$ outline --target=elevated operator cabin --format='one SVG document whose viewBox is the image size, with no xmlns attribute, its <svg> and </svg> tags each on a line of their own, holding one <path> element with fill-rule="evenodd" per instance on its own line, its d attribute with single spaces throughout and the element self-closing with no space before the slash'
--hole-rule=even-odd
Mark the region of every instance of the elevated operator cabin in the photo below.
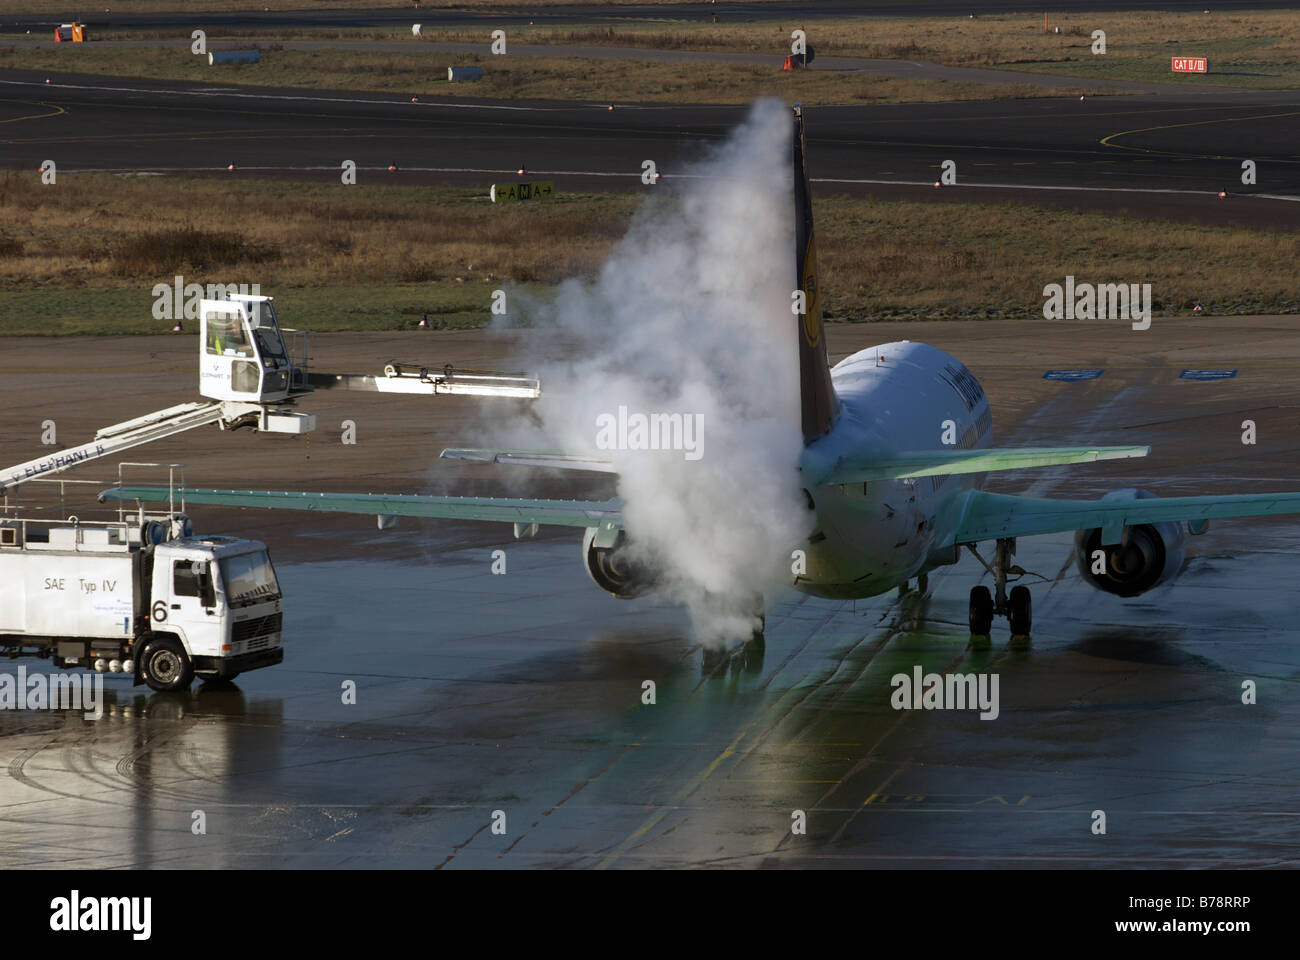
<svg viewBox="0 0 1300 960">
<path fill-rule="evenodd" d="M 291 357 L 275 313 L 272 297 L 232 294 L 223 299 L 201 301 L 200 391 L 203 396 L 217 400 L 261 403 L 281 401 L 310 390 L 307 384 L 306 357 Z"/>
</svg>

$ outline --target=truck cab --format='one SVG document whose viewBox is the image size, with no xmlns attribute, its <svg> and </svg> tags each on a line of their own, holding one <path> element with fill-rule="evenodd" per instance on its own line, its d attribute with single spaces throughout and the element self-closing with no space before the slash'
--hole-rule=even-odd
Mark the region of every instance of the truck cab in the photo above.
<svg viewBox="0 0 1300 960">
<path fill-rule="evenodd" d="M 291 358 L 270 297 L 232 294 L 222 299 L 200 301 L 200 393 L 214 400 L 260 403 L 282 401 L 311 390 L 307 385 L 306 357 Z"/>
<path fill-rule="evenodd" d="M 189 536 L 160 543 L 154 548 L 148 619 L 149 638 L 141 645 L 137 678 L 157 689 L 178 689 L 187 686 L 194 676 L 231 680 L 241 672 L 281 662 L 282 597 L 275 571 L 265 547 L 261 542 L 221 536 Z"/>
<path fill-rule="evenodd" d="M 275 571 L 264 543 L 224 536 L 196 536 L 183 510 L 106 522 L 17 516 L 0 511 L 0 655 L 50 657 L 58 668 L 83 667 L 102 672 L 135 674 L 135 681 L 161 691 L 182 690 L 198 678 L 231 680 L 245 671 L 281 663 L 282 596 Z"/>
</svg>

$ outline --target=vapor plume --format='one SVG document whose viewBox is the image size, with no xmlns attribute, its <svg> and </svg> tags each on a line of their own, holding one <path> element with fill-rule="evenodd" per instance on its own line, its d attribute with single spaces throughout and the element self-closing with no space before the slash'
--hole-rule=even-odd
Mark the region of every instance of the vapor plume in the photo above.
<svg viewBox="0 0 1300 960">
<path fill-rule="evenodd" d="M 530 325 L 559 328 L 577 347 L 563 362 L 540 368 L 545 396 L 535 407 L 546 439 L 530 446 L 610 455 L 619 469 L 618 492 L 624 503 L 624 524 L 634 556 L 662 572 L 665 588 L 686 605 L 699 638 L 713 644 L 748 636 L 757 622 L 752 597 L 781 590 L 790 583 L 791 553 L 811 530 L 796 468 L 801 448 L 796 318 L 790 310 L 795 281 L 790 111 L 778 100 L 757 101 L 744 123 L 679 178 L 657 184 L 593 281 L 565 281 L 553 302 L 527 309 Z M 611 436 L 599 431 L 623 414 L 622 425 L 635 424 L 634 415 L 681 415 L 683 423 L 698 425 L 697 450 L 596 449 Z M 625 446 L 639 445 L 634 431 L 620 429 L 614 433 Z"/>
</svg>

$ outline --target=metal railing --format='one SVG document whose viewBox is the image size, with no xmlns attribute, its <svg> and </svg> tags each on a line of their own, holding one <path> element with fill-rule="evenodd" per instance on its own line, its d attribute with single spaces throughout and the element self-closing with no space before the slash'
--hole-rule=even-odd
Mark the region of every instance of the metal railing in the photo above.
<svg viewBox="0 0 1300 960">
<path fill-rule="evenodd" d="M 310 392 L 312 388 L 309 383 L 310 362 L 309 347 L 309 331 L 296 329 L 282 328 L 281 333 L 290 367 L 290 376 L 289 389 L 291 393 Z"/>
<path fill-rule="evenodd" d="M 185 494 L 184 463 L 144 462 L 121 462 L 118 466 L 118 487 L 126 487 L 126 468 L 146 468 L 163 469 L 167 470 L 168 500 L 168 510 L 165 518 L 169 520 L 179 513 L 185 513 Z M 138 515 L 141 520 L 160 518 L 153 517 L 144 510 L 143 502 L 138 505 Z M 122 519 L 127 508 L 125 500 L 118 500 L 118 519 Z M 179 512 L 175 505 L 179 494 Z"/>
<path fill-rule="evenodd" d="M 166 512 L 145 510 L 142 504 L 134 511 L 122 500 L 115 506 L 86 505 L 85 493 L 89 493 L 92 505 L 97 492 L 113 485 L 113 481 L 63 478 L 36 478 L 23 485 L 26 491 L 34 494 L 49 491 L 50 497 L 32 496 L 21 500 L 18 495 L 19 487 L 6 488 L 0 495 L 0 520 L 11 521 L 26 519 L 36 522 L 53 524 L 71 522 L 78 524 L 119 525 L 126 523 L 128 512 L 135 512 L 135 520 L 142 523 L 149 520 L 170 520 L 178 513 L 185 513 L 184 487 L 184 464 L 155 462 L 121 462 L 118 466 L 117 486 L 125 486 L 128 467 L 166 470 L 169 495 Z M 109 516 L 115 519 L 85 519 L 92 515 Z M 55 517 L 41 516 L 54 513 Z"/>
</svg>

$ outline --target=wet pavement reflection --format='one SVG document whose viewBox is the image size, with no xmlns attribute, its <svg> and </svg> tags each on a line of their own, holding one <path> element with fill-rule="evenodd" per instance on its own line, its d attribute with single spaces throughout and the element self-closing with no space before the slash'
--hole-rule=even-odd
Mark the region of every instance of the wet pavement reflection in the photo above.
<svg viewBox="0 0 1300 960">
<path fill-rule="evenodd" d="M 964 623 L 966 593 L 982 572 L 972 559 L 931 574 L 929 595 L 850 602 L 784 597 L 769 610 L 766 637 L 706 664 L 680 610 L 663 600 L 616 601 L 600 593 L 581 572 L 576 541 L 511 541 L 509 575 L 489 575 L 490 550 L 476 547 L 424 559 L 280 564 L 287 603 L 285 664 L 179 694 L 153 694 L 121 677 L 106 677 L 106 711 L 98 722 L 74 713 L 0 712 L 0 748 L 8 771 L 0 786 L 0 860 L 7 866 L 121 867 L 456 867 L 1186 865 L 1289 863 L 1297 850 L 1297 649 L 1288 592 L 1293 563 L 1286 552 L 1234 555 L 1248 538 L 1226 532 L 1174 584 L 1127 603 L 1095 592 L 1074 573 L 1068 536 L 1024 541 L 1017 561 L 1049 578 L 1036 586 L 1033 643 L 1017 650 L 996 627 L 991 649 L 973 649 Z M 991 673 L 999 678 L 999 716 L 982 721 L 977 710 L 894 710 L 891 676 L 923 673 Z M 1256 681 L 1258 704 L 1241 703 L 1243 680 Z M 1107 835 L 1090 832 L 1094 810 L 1106 812 Z M 791 832 L 801 810 L 807 833 Z"/>
</svg>

